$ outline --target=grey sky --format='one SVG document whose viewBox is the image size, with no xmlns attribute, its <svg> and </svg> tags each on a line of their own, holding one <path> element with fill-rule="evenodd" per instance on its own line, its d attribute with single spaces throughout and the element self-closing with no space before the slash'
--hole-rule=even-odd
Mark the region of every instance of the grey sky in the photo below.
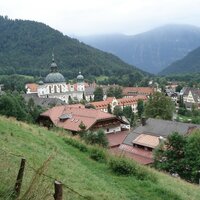
<svg viewBox="0 0 200 200">
<path fill-rule="evenodd" d="M 200 26 L 200 0 L 53 0 L 55 1 L 49 0 L 0 0 L 0 7 L 1 15 L 8 15 L 9 18 L 18 19 L 27 19 L 42 22 L 62 32 L 67 35 L 85 35 L 109 33 L 115 33 L 134 34 L 146 31 L 152 28 L 171 23 L 191 24 L 192 25 Z"/>
</svg>

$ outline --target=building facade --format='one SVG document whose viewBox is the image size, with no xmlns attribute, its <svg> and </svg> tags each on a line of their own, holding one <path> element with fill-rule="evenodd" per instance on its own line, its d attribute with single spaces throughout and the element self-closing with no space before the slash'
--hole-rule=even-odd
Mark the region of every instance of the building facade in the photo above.
<svg viewBox="0 0 200 200">
<path fill-rule="evenodd" d="M 50 73 L 45 77 L 44 81 L 40 81 L 39 84 L 33 83 L 26 84 L 25 89 L 26 87 L 27 93 L 27 94 L 31 94 L 35 93 L 37 94 L 39 98 L 57 98 L 65 102 L 65 103 L 69 103 L 69 99 L 71 101 L 77 101 L 77 102 L 83 99 L 83 95 L 88 101 L 92 98 L 93 98 L 93 94 L 89 93 L 87 96 L 88 92 L 86 90 L 86 85 L 88 85 L 84 82 L 84 78 L 80 71 L 77 77 L 77 82 L 74 84 L 67 84 L 64 77 L 59 71 L 57 64 L 56 64 L 54 59 L 54 55 L 52 55 L 52 62 L 50 66 Z"/>
<path fill-rule="evenodd" d="M 197 109 L 200 109 L 200 89 L 194 88 L 184 87 L 180 92 L 180 94 L 183 98 L 183 100 L 185 104 L 187 109 L 191 110 L 194 105 Z"/>
<path fill-rule="evenodd" d="M 112 112 L 113 112 L 115 107 L 115 106 L 119 106 L 123 109 L 125 107 L 129 106 L 131 107 L 133 112 L 136 113 L 137 113 L 137 108 L 138 100 L 141 100 L 146 101 L 147 99 L 148 98 L 144 95 L 137 95 L 137 96 L 126 98 L 117 99 L 114 97 L 109 97 L 103 101 L 95 102 L 90 103 L 98 110 L 100 110 L 104 112 L 108 112 L 108 106 L 109 104 Z"/>
</svg>

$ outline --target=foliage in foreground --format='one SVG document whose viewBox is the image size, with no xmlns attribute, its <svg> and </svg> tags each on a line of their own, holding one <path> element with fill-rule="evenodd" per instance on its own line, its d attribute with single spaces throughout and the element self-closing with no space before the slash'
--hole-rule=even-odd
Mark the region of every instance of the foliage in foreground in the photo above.
<svg viewBox="0 0 200 200">
<path fill-rule="evenodd" d="M 135 176 L 137 179 L 142 180 L 148 180 L 154 182 L 154 183 L 157 182 L 157 177 L 152 173 L 146 169 L 145 169 L 137 164 L 132 160 L 130 160 L 124 157 L 112 157 L 109 162 L 109 166 L 112 171 L 118 175 Z"/>
<path fill-rule="evenodd" d="M 0 114 L 4 115 L 8 117 L 14 117 L 18 120 L 35 123 L 39 115 L 42 110 L 41 108 L 35 105 L 33 99 L 30 99 L 28 103 L 26 103 L 22 96 L 17 92 L 12 92 L 14 93 L 6 93 L 0 96 Z"/>
<path fill-rule="evenodd" d="M 177 175 L 186 180 L 190 182 L 197 183 L 199 182 L 200 174 L 200 170 L 199 172 L 200 166 L 200 131 L 195 131 L 197 132 L 194 132 L 190 135 L 186 137 L 176 133 L 171 134 L 164 143 L 159 146 L 155 151 L 155 164 L 154 164 L 157 169 L 163 170 L 170 173 L 171 174 Z"/>
</svg>

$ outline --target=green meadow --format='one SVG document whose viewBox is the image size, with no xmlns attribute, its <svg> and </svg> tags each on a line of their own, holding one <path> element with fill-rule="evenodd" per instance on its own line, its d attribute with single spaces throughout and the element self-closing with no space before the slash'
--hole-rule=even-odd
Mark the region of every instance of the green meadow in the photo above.
<svg viewBox="0 0 200 200">
<path fill-rule="evenodd" d="M 54 180 L 60 180 L 63 184 L 63 199 L 75 199 L 116 200 L 174 200 L 196 200 L 200 199 L 200 187 L 157 171 L 148 167 L 140 166 L 133 162 L 133 165 L 137 166 L 137 170 L 142 171 L 144 178 L 138 178 L 138 176 L 130 175 L 128 176 L 115 174 L 109 167 L 108 163 L 112 156 L 107 154 L 107 161 L 102 162 L 98 162 L 90 158 L 90 150 L 84 152 L 65 141 L 69 139 L 70 135 L 63 130 L 58 130 L 50 131 L 45 128 L 20 122 L 12 118 L 0 117 L 0 199 L 7 200 L 14 199 L 13 190 L 19 168 L 21 157 L 26 158 L 26 163 L 24 176 L 19 200 L 53 199 L 54 189 Z M 86 148 L 90 149 L 93 147 L 89 146 Z"/>
</svg>

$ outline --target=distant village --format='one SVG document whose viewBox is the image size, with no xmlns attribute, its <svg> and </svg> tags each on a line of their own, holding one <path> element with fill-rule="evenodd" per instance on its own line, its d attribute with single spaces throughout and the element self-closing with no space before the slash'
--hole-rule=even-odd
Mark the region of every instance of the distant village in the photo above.
<svg viewBox="0 0 200 200">
<path fill-rule="evenodd" d="M 26 91 L 25 97 L 26 101 L 33 99 L 36 104 L 44 107 L 46 111 L 41 113 L 38 120 L 40 124 L 50 127 L 54 126 L 62 128 L 75 134 L 81 130 L 80 125 L 84 124 L 86 130 L 96 131 L 99 129 L 103 129 L 109 142 L 110 152 L 114 154 L 122 154 L 142 164 L 149 164 L 153 163 L 153 150 L 173 132 L 177 132 L 183 135 L 187 135 L 193 131 L 200 128 L 200 125 L 191 123 L 191 119 L 187 118 L 184 124 L 181 120 L 181 118 L 176 117 L 179 110 L 181 99 L 185 106 L 185 110 L 200 109 L 200 89 L 185 87 L 178 91 L 176 90 L 178 86 L 178 82 L 170 82 L 165 86 L 164 95 L 170 97 L 176 108 L 176 112 L 175 112 L 172 120 L 168 120 L 148 118 L 141 116 L 136 121 L 134 125 L 123 115 L 118 116 L 113 114 L 116 107 L 120 108 L 122 110 L 127 107 L 131 108 L 133 114 L 137 115 L 138 111 L 138 101 L 146 102 L 153 94 L 157 92 L 161 93 L 161 89 L 157 83 L 149 82 L 149 87 L 122 87 L 117 85 L 98 85 L 95 83 L 90 84 L 84 81 L 84 77 L 80 71 L 76 78 L 77 82 L 73 84 L 66 83 L 64 76 L 59 71 L 59 69 L 54 59 L 54 55 L 52 55 L 52 62 L 50 66 L 50 72 L 45 78 L 37 83 L 28 83 L 25 85 Z M 107 91 L 111 88 L 115 88 L 120 87 L 123 98 L 117 98 L 113 96 L 107 96 Z M 103 92 L 103 96 L 102 100 L 95 101 L 95 91 L 97 88 L 101 88 Z"/>
</svg>

